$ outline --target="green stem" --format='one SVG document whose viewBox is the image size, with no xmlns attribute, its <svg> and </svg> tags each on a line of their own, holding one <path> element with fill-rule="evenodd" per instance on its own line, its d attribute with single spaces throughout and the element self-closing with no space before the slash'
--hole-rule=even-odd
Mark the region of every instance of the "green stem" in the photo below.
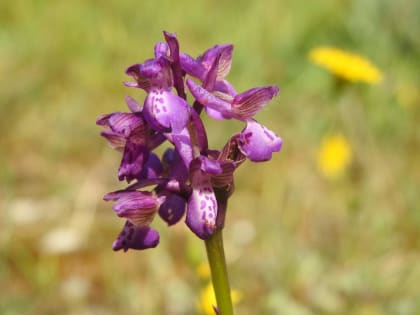
<svg viewBox="0 0 420 315">
<path fill-rule="evenodd" d="M 212 235 L 207 239 L 205 241 L 208 259 L 211 271 L 212 281 L 217 303 L 218 310 L 220 315 L 233 315 L 233 307 L 232 303 L 230 287 L 228 277 L 226 265 L 223 245 L 222 228 L 217 228 Z"/>
</svg>

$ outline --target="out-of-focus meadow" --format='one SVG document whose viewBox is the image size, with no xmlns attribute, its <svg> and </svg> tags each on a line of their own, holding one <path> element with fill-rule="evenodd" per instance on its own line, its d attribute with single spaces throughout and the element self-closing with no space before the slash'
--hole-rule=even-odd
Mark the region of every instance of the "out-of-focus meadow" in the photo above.
<svg viewBox="0 0 420 315">
<path fill-rule="evenodd" d="M 44 314 L 198 314 L 199 292 L 209 283 L 201 271 L 206 260 L 204 246 L 183 224 L 168 228 L 157 219 L 152 225 L 161 233 L 161 244 L 155 249 L 145 251 L 113 252 L 111 246 L 123 223 L 102 199 L 103 194 L 125 186 L 116 177 L 120 155 L 106 144 L 94 122 L 100 114 L 126 110 L 124 97 L 127 93 L 141 102 L 144 93 L 121 85 L 127 66 L 151 57 L 153 44 L 163 40 L 162 31 L 177 32 L 182 51 L 196 56 L 217 42 L 235 44 L 232 69 L 228 78 L 240 92 L 254 86 L 277 84 L 282 88 L 279 95 L 256 118 L 283 137 L 283 150 L 268 163 L 254 164 L 248 162 L 237 170 L 235 193 L 230 201 L 225 238 L 231 285 L 239 292 L 240 300 L 236 306 L 237 314 L 276 314 L 299 315 L 332 314 L 372 315 L 386 314 L 399 315 L 420 314 L 420 127 L 420 2 L 415 0 L 227 1 L 5 1 L 0 2 L 0 71 L 3 83 L 0 89 L 0 315 Z M 384 75 L 379 85 L 341 80 L 308 59 L 309 50 L 324 45 L 345 49 L 369 59 Z M 212 147 L 220 147 L 229 135 L 241 129 L 241 123 L 207 120 Z"/>
</svg>

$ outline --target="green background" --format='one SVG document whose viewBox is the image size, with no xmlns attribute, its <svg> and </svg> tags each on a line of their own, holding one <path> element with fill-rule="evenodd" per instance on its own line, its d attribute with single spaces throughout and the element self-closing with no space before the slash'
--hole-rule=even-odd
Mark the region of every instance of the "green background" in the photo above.
<svg viewBox="0 0 420 315">
<path fill-rule="evenodd" d="M 278 84 L 282 92 L 256 118 L 284 138 L 283 150 L 267 163 L 245 163 L 236 173 L 236 191 L 230 202 L 225 234 L 228 264 L 232 286 L 241 292 L 242 300 L 236 307 L 237 314 L 266 314 L 313 315 L 318 314 L 393 315 L 420 314 L 420 209 L 418 196 L 420 184 L 420 18 L 420 2 L 415 0 L 225 1 L 6 1 L 0 3 L 0 194 L 0 314 L 171 314 L 197 314 L 198 291 L 207 283 L 198 277 L 196 269 L 205 259 L 204 245 L 182 224 L 168 228 L 157 218 L 152 225 L 161 232 L 161 244 L 155 249 L 142 252 L 113 253 L 111 246 L 123 223 L 102 199 L 103 194 L 124 186 L 115 178 L 121 155 L 108 147 L 94 121 L 103 113 L 125 110 L 124 97 L 127 93 L 141 102 L 144 93 L 123 86 L 125 67 L 152 56 L 154 43 L 163 40 L 162 31 L 177 32 L 182 50 L 195 57 L 218 42 L 235 44 L 232 69 L 227 79 L 240 91 L 256 86 Z M 331 45 L 358 53 L 368 58 L 384 72 L 385 79 L 380 85 L 346 84 L 338 87 L 332 74 L 308 62 L 308 50 L 321 45 Z M 348 137 L 355 159 L 345 175 L 335 180 L 327 180 L 316 169 L 316 154 L 323 135 L 338 131 Z M 206 120 L 212 147 L 220 147 L 232 133 L 243 128 L 239 122 Z"/>
</svg>

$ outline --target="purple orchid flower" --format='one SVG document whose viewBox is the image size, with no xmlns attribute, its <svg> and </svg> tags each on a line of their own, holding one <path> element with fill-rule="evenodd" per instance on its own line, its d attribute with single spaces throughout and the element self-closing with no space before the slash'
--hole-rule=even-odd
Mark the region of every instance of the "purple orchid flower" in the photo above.
<svg viewBox="0 0 420 315">
<path fill-rule="evenodd" d="M 133 183 L 125 189 L 106 194 L 103 200 L 114 201 L 113 208 L 117 216 L 126 219 L 124 227 L 113 244 L 113 250 L 145 249 L 157 246 L 159 242 L 159 233 L 151 227 L 156 214 L 170 226 L 180 222 L 184 216 L 186 225 L 201 239 L 207 239 L 217 229 L 223 229 L 227 200 L 233 192 L 235 170 L 247 159 L 257 162 L 270 160 L 273 153 L 281 150 L 282 140 L 276 134 L 256 121 L 253 117 L 279 92 L 276 86 L 257 87 L 238 94 L 226 78 L 231 68 L 233 46 L 229 44 L 213 46 L 196 59 L 182 52 L 175 34 L 164 32 L 165 41 L 155 45 L 153 58 L 127 68 L 126 74 L 133 78 L 135 82 L 125 82 L 125 86 L 143 89 L 147 94 L 142 106 L 127 95 L 126 102 L 130 112 L 117 112 L 100 116 L 96 123 L 104 128 L 101 134 L 115 150 L 123 152 L 117 178 Z M 242 131 L 232 136 L 220 151 L 209 148 L 206 129 L 200 115 L 203 108 L 209 116 L 217 120 L 226 119 L 238 119 L 246 124 Z M 165 150 L 160 158 L 154 150 L 166 141 L 172 147 Z M 188 105 L 185 85 L 195 100 L 192 106 Z M 201 81 L 201 85 L 185 77 L 190 76 Z"/>
</svg>

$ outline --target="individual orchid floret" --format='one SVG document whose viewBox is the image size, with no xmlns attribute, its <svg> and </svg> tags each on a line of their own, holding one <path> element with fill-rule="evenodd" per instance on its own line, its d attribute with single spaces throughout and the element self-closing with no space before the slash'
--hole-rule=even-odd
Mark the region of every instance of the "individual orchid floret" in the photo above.
<svg viewBox="0 0 420 315">
<path fill-rule="evenodd" d="M 209 49 L 201 56 L 199 56 L 196 60 L 187 54 L 183 53 L 180 54 L 180 62 L 183 70 L 188 74 L 194 77 L 200 79 L 202 82 L 206 79 L 207 75 L 215 61 L 218 57 L 220 59 L 218 63 L 217 74 L 217 81 L 223 80 L 226 77 L 230 70 L 232 61 L 232 57 L 233 45 L 229 44 L 224 45 L 216 45 Z"/>
<path fill-rule="evenodd" d="M 257 162 L 267 161 L 271 159 L 272 153 L 280 151 L 282 144 L 282 139 L 273 132 L 265 127 L 254 120 L 248 120 L 246 127 L 242 131 L 238 140 L 239 147 L 243 154 L 252 161 Z"/>
<path fill-rule="evenodd" d="M 110 193 L 104 196 L 104 200 L 108 201 L 112 200 L 115 201 L 113 208 L 118 216 L 125 218 L 137 226 L 148 226 L 152 221 L 159 207 L 160 203 L 157 197 L 150 192 L 140 191 L 119 191 Z"/>
<path fill-rule="evenodd" d="M 123 249 L 125 252 L 129 249 L 141 250 L 156 247 L 159 242 L 159 235 L 157 231 L 147 226 L 136 226 L 132 223 L 130 221 L 126 221 L 123 229 L 116 240 L 114 242 L 112 246 L 113 250 L 117 251 Z"/>
<path fill-rule="evenodd" d="M 227 94 L 220 93 L 213 93 L 200 86 L 191 79 L 187 79 L 187 85 L 191 93 L 197 101 L 205 107 L 207 114 L 213 118 L 218 120 L 235 118 L 236 120 L 246 121 L 253 118 L 255 114 L 263 108 L 272 98 L 278 94 L 279 89 L 275 86 L 258 87 L 250 89 L 233 97 Z"/>
</svg>

